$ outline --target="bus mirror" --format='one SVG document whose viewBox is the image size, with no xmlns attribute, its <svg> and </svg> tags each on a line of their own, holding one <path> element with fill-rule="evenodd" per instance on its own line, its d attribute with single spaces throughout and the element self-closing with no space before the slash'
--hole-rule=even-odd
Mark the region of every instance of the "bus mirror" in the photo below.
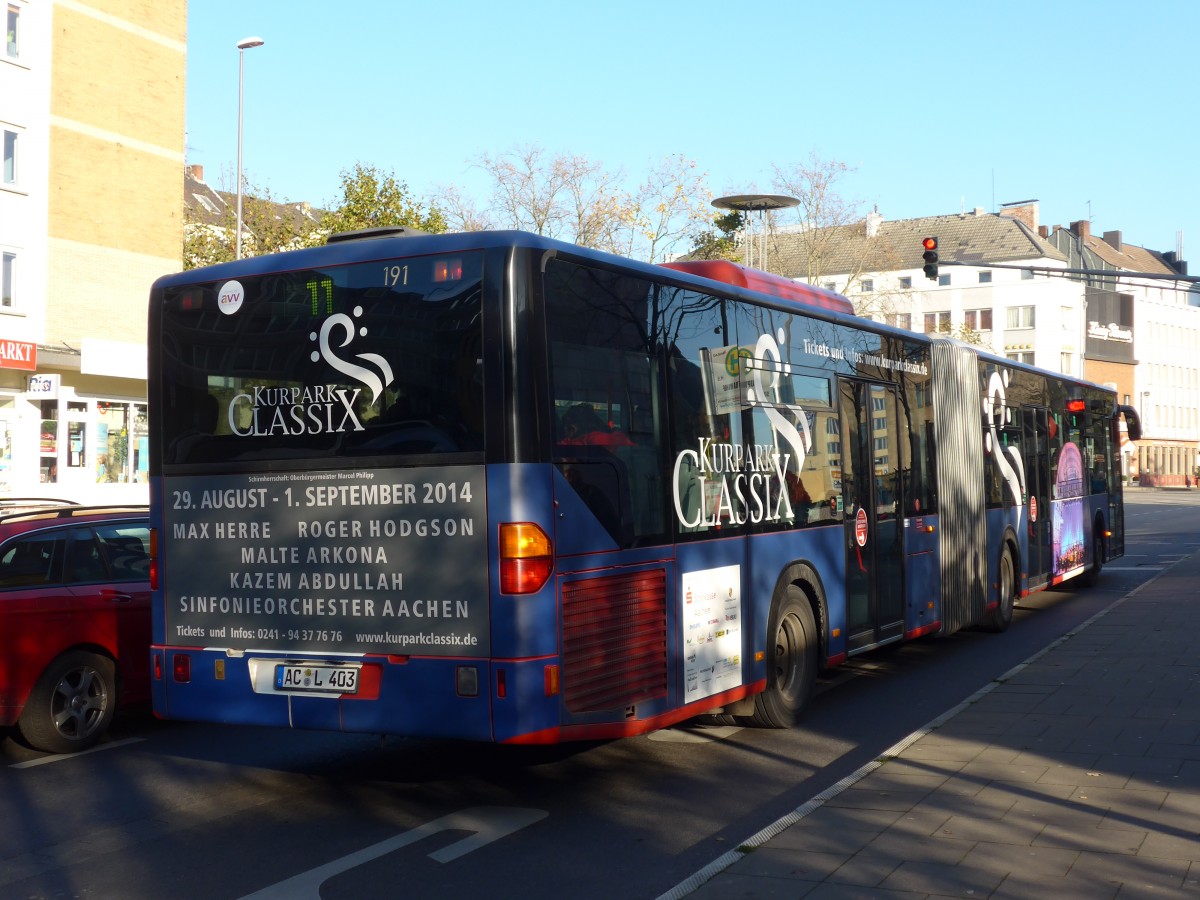
<svg viewBox="0 0 1200 900">
<path fill-rule="evenodd" d="M 1120 405 L 1117 409 L 1118 413 L 1124 415 L 1127 427 L 1127 436 L 1129 440 L 1134 441 L 1141 440 L 1142 434 L 1140 419 L 1137 412 L 1133 407 L 1126 405 Z"/>
</svg>

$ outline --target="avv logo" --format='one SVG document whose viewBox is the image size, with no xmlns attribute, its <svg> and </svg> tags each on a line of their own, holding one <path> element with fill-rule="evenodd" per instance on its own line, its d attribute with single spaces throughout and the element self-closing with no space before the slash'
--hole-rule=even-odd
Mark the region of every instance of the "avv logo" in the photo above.
<svg viewBox="0 0 1200 900">
<path fill-rule="evenodd" d="M 241 309 L 245 298 L 245 292 L 239 281 L 231 280 L 221 285 L 217 293 L 217 305 L 220 312 L 225 315 L 233 315 Z"/>
</svg>

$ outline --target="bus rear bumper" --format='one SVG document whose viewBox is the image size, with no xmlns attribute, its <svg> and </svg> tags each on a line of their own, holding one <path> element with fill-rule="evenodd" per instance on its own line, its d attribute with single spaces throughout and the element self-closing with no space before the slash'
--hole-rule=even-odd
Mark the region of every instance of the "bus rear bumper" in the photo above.
<svg viewBox="0 0 1200 900">
<path fill-rule="evenodd" d="M 279 653 L 246 651 L 235 655 L 222 650 L 158 646 L 151 647 L 153 682 L 153 710 L 158 718 L 305 729 L 488 741 L 493 739 L 489 692 L 490 664 L 487 659 L 383 656 L 340 656 L 318 657 Z M 295 662 L 307 666 L 347 666 L 359 669 L 355 693 L 307 693 L 303 691 L 275 689 L 270 679 L 277 666 Z"/>
</svg>

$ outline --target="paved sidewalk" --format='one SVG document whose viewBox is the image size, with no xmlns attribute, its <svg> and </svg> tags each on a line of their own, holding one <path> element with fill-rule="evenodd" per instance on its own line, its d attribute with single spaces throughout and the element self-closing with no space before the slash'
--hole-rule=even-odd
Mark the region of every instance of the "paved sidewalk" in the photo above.
<svg viewBox="0 0 1200 900">
<path fill-rule="evenodd" d="M 758 835 L 664 897 L 688 896 L 692 900 L 743 898 L 1052 898 L 1056 900 L 1141 897 L 1200 898 L 1200 553 L 1178 563 L 849 778 Z"/>
</svg>

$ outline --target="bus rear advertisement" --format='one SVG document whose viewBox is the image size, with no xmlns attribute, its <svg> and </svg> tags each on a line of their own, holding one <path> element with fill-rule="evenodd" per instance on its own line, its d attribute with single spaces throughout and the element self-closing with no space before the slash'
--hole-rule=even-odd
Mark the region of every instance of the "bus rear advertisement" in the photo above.
<svg viewBox="0 0 1200 900">
<path fill-rule="evenodd" d="M 642 264 L 515 231 L 448 235 L 374 234 L 164 277 L 153 286 L 150 307 L 151 517 L 154 535 L 152 676 L 155 713 L 166 718 L 518 743 L 625 737 L 707 713 L 752 726 L 787 727 L 799 720 L 819 671 L 886 644 L 975 627 L 1005 631 L 1019 597 L 1074 577 L 1090 581 L 1123 552 L 1124 510 L 1117 452 L 1121 416 L 1135 440 L 1137 418 L 1104 387 L 995 357 L 957 341 L 900 330 L 856 317 L 844 297 L 727 263 Z"/>
<path fill-rule="evenodd" d="M 164 611 L 167 634 L 218 641 L 225 647 L 352 652 L 420 647 L 426 655 L 452 655 L 467 647 L 485 655 L 489 650 L 488 583 L 484 466 L 262 475 L 187 476 L 173 479 L 167 500 L 172 526 L 159 537 L 162 558 L 177 560 L 172 577 L 187 590 L 175 595 Z M 444 557 L 456 558 L 462 565 L 444 566 Z"/>
</svg>

